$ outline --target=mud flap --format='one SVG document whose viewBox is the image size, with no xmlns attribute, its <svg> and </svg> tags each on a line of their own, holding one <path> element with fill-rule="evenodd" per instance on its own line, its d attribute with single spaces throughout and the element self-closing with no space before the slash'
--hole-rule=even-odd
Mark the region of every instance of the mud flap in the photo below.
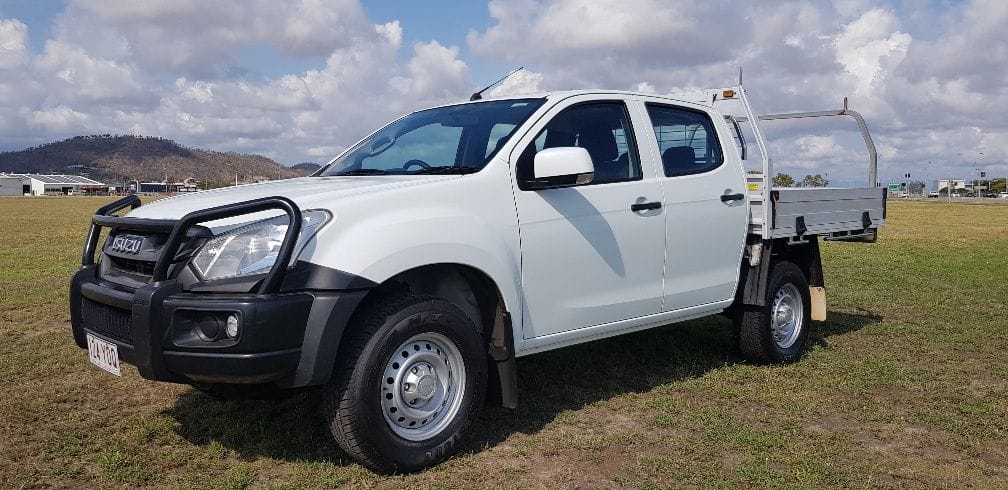
<svg viewBox="0 0 1008 490">
<path fill-rule="evenodd" d="M 500 398 L 501 406 L 512 409 L 517 407 L 517 386 L 516 363 L 514 353 L 514 340 L 510 314 L 506 311 L 498 310 L 497 318 L 492 333 L 488 350 L 489 358 L 496 366 L 499 383 Z"/>
<path fill-rule="evenodd" d="M 826 292 L 825 287 L 817 286 L 810 286 L 811 319 L 815 321 L 826 321 Z"/>
</svg>

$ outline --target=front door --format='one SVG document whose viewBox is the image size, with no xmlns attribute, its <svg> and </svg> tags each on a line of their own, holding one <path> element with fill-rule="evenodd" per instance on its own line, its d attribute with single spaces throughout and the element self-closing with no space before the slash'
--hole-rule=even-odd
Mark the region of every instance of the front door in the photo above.
<svg viewBox="0 0 1008 490">
<path fill-rule="evenodd" d="M 517 181 L 516 200 L 519 219 L 524 299 L 523 338 L 533 338 L 658 313 L 661 306 L 665 222 L 662 210 L 651 207 L 661 202 L 661 188 L 652 170 L 642 173 L 641 162 L 627 108 L 622 101 L 596 101 L 571 105 L 555 114 L 525 147 L 515 165 Z M 532 163 L 536 152 L 546 148 L 570 146 L 584 147 L 592 158 L 595 174 L 591 183 L 571 187 L 533 189 Z M 652 203 L 644 209 L 632 210 L 631 206 Z"/>
</svg>

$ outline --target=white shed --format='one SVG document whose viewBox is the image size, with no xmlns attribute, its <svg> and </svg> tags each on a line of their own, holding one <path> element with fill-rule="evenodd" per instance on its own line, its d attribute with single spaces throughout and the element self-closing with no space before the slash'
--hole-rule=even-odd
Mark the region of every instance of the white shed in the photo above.
<svg viewBox="0 0 1008 490">
<path fill-rule="evenodd" d="M 108 185 L 83 176 L 56 174 L 27 174 L 21 176 L 26 190 L 24 194 L 37 196 L 44 195 L 69 195 L 92 194 L 103 194 L 108 192 Z"/>
<path fill-rule="evenodd" d="M 24 177 L 20 175 L 0 175 L 0 196 L 21 196 L 25 194 L 25 190 Z"/>
</svg>

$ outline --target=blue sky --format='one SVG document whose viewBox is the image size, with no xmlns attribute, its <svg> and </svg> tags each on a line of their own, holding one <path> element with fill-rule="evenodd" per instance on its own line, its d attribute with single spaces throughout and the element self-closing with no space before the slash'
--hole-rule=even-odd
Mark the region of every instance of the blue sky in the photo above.
<svg viewBox="0 0 1008 490">
<path fill-rule="evenodd" d="M 404 43 L 408 44 L 435 39 L 445 44 L 462 46 L 464 56 L 466 35 L 473 29 L 485 29 L 491 22 L 486 4 L 481 2 L 461 1 L 457 2 L 441 1 L 426 2 L 403 0 L 370 1 L 363 6 L 372 22 L 381 23 L 398 20 L 404 25 Z M 288 73 L 299 72 L 324 65 L 325 56 L 305 58 L 286 56 L 267 42 L 243 46 L 235 60 L 235 66 L 243 70 L 245 76 L 255 78 L 276 78 Z M 66 9 L 67 2 L 62 0 L 0 0 L 0 18 L 12 18 L 20 20 L 28 26 L 29 38 L 32 52 L 41 53 L 46 40 L 51 38 L 55 17 Z M 495 80 L 510 70 L 497 61 L 473 59 L 469 65 L 474 80 Z"/>
<path fill-rule="evenodd" d="M 376 22 L 386 22 L 398 19 L 403 23 L 406 43 L 410 44 L 435 39 L 447 45 L 459 45 L 462 49 L 463 55 L 469 62 L 470 70 L 475 80 L 495 80 L 504 74 L 497 75 L 502 70 L 499 62 L 469 56 L 465 42 L 469 30 L 485 30 L 491 23 L 486 3 L 475 1 L 450 2 L 444 1 L 425 2 L 401 0 L 367 2 L 365 6 L 370 18 Z"/>
<path fill-rule="evenodd" d="M 31 47 L 36 52 L 41 52 L 45 40 L 49 38 L 53 19 L 57 14 L 65 9 L 66 2 L 58 0 L 47 1 L 31 0 L 2 0 L 0 4 L 0 17 L 12 18 L 17 19 L 24 23 L 29 27 Z"/>
<path fill-rule="evenodd" d="M 758 112 L 837 108 L 845 95 L 868 119 L 881 154 L 880 172 L 885 179 L 910 172 L 928 179 L 951 173 L 965 177 L 977 167 L 996 175 L 1008 174 L 1008 126 L 999 108 L 1008 107 L 1008 83 L 1002 73 L 1008 61 L 1008 2 L 997 0 L 946 1 L 940 0 L 803 0 L 742 4 L 725 0 L 511 0 L 447 2 L 327 0 L 219 0 L 211 3 L 193 0 L 0 0 L 0 112 L 0 150 L 11 150 L 79 134 L 112 132 L 164 136 L 194 147 L 264 154 L 284 163 L 324 161 L 379 124 L 406 111 L 467 98 L 468 94 L 522 64 L 528 69 L 495 90 L 500 94 L 575 88 L 606 88 L 668 93 L 732 83 L 737 66 L 745 66 L 746 82 Z M 792 125 L 768 128 L 778 167 L 796 174 L 827 170 L 833 180 L 858 179 L 863 170 L 863 149 L 856 135 L 840 121 L 803 128 Z"/>
</svg>

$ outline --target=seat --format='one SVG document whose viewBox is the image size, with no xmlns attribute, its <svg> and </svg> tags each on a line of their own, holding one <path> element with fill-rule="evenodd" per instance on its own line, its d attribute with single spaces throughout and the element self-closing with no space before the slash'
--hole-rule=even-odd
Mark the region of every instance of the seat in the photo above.
<svg viewBox="0 0 1008 490">
<path fill-rule="evenodd" d="M 574 146 L 575 140 L 575 135 L 569 132 L 562 131 L 558 129 L 549 129 L 545 137 L 543 149 L 561 147 L 570 147 Z"/>
<path fill-rule="evenodd" d="M 578 145 L 586 150 L 591 157 L 595 171 L 593 182 L 605 182 L 626 180 L 629 176 L 628 158 L 621 158 L 614 133 L 605 123 L 595 123 L 580 129 L 578 136 Z"/>
<path fill-rule="evenodd" d="M 680 175 L 690 173 L 696 164 L 696 159 L 695 150 L 689 146 L 676 146 L 669 148 L 662 152 L 662 161 L 665 175 L 668 176 Z"/>
<path fill-rule="evenodd" d="M 578 146 L 586 149 L 592 158 L 593 162 L 610 162 L 618 158 L 619 154 L 615 138 L 613 132 L 606 124 L 600 123 L 595 123 L 580 129 L 578 136 Z"/>
<path fill-rule="evenodd" d="M 535 144 L 530 144 L 519 157 L 516 170 L 519 178 L 523 181 L 527 181 L 533 179 L 533 165 L 534 157 L 537 152 Z M 574 134 L 556 129 L 549 129 L 546 134 L 542 149 L 561 147 L 569 147 L 574 146 L 575 138 Z"/>
</svg>

